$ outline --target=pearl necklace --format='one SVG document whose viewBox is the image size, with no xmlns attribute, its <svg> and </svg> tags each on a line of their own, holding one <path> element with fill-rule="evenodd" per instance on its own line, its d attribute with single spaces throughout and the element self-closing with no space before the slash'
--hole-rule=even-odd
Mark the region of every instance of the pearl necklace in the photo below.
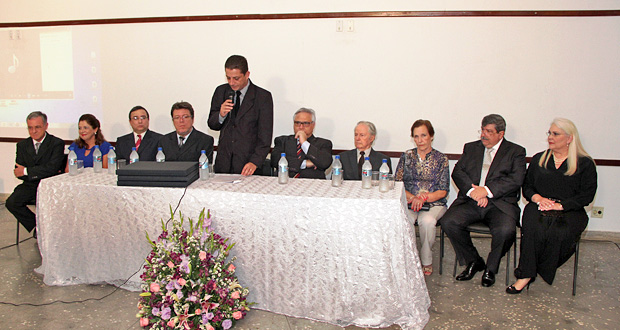
<svg viewBox="0 0 620 330">
<path fill-rule="evenodd" d="M 567 156 L 560 158 L 557 157 L 555 153 L 553 154 L 554 158 L 554 163 L 555 161 L 556 168 L 560 166 L 567 158 Z"/>
</svg>

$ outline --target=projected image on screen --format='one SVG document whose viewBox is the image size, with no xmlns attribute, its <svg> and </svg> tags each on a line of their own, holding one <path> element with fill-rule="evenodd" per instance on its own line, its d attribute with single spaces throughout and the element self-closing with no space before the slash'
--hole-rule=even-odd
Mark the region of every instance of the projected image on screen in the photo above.
<svg viewBox="0 0 620 330">
<path fill-rule="evenodd" d="M 2 41 L 1 51 L 2 59 L 0 69 L 0 98 L 5 99 L 72 99 L 74 91 L 72 37 L 71 31 L 67 29 L 56 29 L 52 31 L 41 32 L 34 30 L 22 30 L 2 31 L 7 36 L 0 36 Z M 4 46 L 5 41 L 8 45 Z"/>
<path fill-rule="evenodd" d="M 29 112 L 39 110 L 47 113 L 51 124 L 72 124 L 82 113 L 92 113 L 96 115 L 101 114 L 101 94 L 99 70 L 98 41 L 83 31 L 73 29 L 69 27 L 50 27 L 52 28 L 12 29 L 0 29 L 0 126 L 8 127 L 25 125 L 24 119 Z"/>
</svg>

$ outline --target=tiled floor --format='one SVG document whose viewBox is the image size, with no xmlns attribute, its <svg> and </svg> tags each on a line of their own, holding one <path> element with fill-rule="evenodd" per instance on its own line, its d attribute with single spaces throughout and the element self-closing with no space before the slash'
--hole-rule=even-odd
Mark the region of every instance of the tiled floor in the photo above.
<svg viewBox="0 0 620 330">
<path fill-rule="evenodd" d="M 573 258 L 559 270 L 553 287 L 541 281 L 534 283 L 529 291 L 515 296 L 504 294 L 505 266 L 501 265 L 496 285 L 487 289 L 480 285 L 480 275 L 470 282 L 456 282 L 451 274 L 455 255 L 447 242 L 443 276 L 438 273 L 439 239 L 435 247 L 435 273 L 427 278 L 427 284 L 432 302 L 427 329 L 620 329 L 620 252 L 620 235 L 612 234 L 582 240 L 581 247 L 577 296 L 571 296 Z M 18 246 L 8 246 L 15 242 L 15 220 L 2 204 L 0 211 L 0 301 L 0 329 L 140 329 L 136 316 L 138 294 L 105 285 L 83 285 L 64 287 L 51 287 L 43 284 L 42 277 L 33 271 L 41 262 L 36 241 L 21 230 L 23 242 Z M 246 318 L 237 323 L 235 329 L 285 330 L 290 329 L 343 329 L 337 326 L 252 309 Z M 23 304 L 43 304 L 58 300 L 69 302 L 89 298 L 93 300 L 77 303 L 58 303 L 42 306 L 13 306 L 4 303 Z M 476 238 L 475 243 L 483 253 L 488 252 L 489 238 Z M 396 330 L 398 326 L 394 325 L 386 329 Z M 350 326 L 348 330 L 361 328 Z"/>
</svg>

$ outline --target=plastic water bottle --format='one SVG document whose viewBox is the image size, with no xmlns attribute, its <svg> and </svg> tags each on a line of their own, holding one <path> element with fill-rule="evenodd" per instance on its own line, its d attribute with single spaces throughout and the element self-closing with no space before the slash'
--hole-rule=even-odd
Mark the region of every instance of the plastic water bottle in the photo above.
<svg viewBox="0 0 620 330">
<path fill-rule="evenodd" d="M 199 159 L 199 172 L 200 180 L 207 180 L 209 177 L 209 167 L 208 158 L 205 150 L 201 150 L 201 155 Z"/>
<path fill-rule="evenodd" d="M 132 147 L 132 151 L 130 155 L 130 159 L 129 163 L 132 164 L 139 161 L 139 156 L 137 152 L 135 147 Z"/>
<path fill-rule="evenodd" d="M 365 160 L 362 166 L 362 171 L 361 175 L 362 183 L 362 188 L 365 189 L 370 189 L 372 186 L 372 166 L 369 160 L 369 157 L 365 157 Z"/>
<path fill-rule="evenodd" d="M 158 151 L 156 155 L 156 162 L 165 162 L 165 156 L 162 150 L 162 147 L 158 147 Z"/>
<path fill-rule="evenodd" d="M 387 159 L 383 159 L 382 163 L 383 163 L 379 170 L 379 191 L 384 192 L 386 192 L 390 190 L 389 184 L 389 177 L 388 179 L 389 172 L 389 168 L 387 164 Z"/>
<path fill-rule="evenodd" d="M 102 172 L 102 167 L 103 163 L 102 162 L 102 154 L 98 145 L 93 146 L 95 149 L 92 156 L 93 158 L 93 163 L 94 173 L 98 173 Z"/>
<path fill-rule="evenodd" d="M 75 152 L 73 147 L 68 148 L 70 151 L 68 155 L 68 161 L 67 159 L 69 171 L 69 175 L 73 176 L 78 174 L 78 171 L 77 156 Z"/>
<path fill-rule="evenodd" d="M 108 159 L 108 174 L 115 174 L 116 168 L 116 155 L 113 147 L 111 145 L 109 148 L 109 151 L 107 155 Z"/>
<path fill-rule="evenodd" d="M 332 176 L 331 178 L 332 182 L 332 186 L 337 187 L 341 186 L 343 178 L 342 167 L 342 166 L 339 155 L 336 155 L 334 161 L 332 165 Z"/>
<path fill-rule="evenodd" d="M 281 153 L 281 157 L 278 163 L 278 183 L 283 184 L 287 184 L 288 182 L 289 177 L 288 162 L 285 153 Z"/>
</svg>

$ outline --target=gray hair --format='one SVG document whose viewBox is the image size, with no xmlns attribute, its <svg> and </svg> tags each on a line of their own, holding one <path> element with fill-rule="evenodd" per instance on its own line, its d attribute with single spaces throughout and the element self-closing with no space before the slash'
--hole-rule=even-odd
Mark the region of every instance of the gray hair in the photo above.
<svg viewBox="0 0 620 330">
<path fill-rule="evenodd" d="M 360 121 L 356 124 L 356 128 L 359 125 L 366 125 L 368 128 L 369 132 L 371 135 L 376 137 L 377 131 L 375 126 L 372 122 L 366 121 Z"/>
<path fill-rule="evenodd" d="M 33 111 L 35 112 L 31 112 L 27 117 L 27 120 L 31 120 L 36 118 L 41 117 L 43 121 L 43 124 L 46 125 L 47 123 L 47 115 L 44 113 L 40 111 Z"/>
<path fill-rule="evenodd" d="M 482 127 L 484 127 L 490 124 L 494 125 L 496 130 L 498 133 L 506 130 L 506 123 L 504 119 L 501 115 L 497 114 L 490 114 L 486 116 L 485 116 L 482 121 Z"/>
<path fill-rule="evenodd" d="M 312 109 L 308 108 L 304 108 L 302 107 L 294 113 L 293 119 L 294 119 L 296 115 L 303 112 L 304 113 L 306 113 L 311 114 L 312 118 L 312 122 L 316 122 L 316 118 L 315 111 Z"/>
</svg>

